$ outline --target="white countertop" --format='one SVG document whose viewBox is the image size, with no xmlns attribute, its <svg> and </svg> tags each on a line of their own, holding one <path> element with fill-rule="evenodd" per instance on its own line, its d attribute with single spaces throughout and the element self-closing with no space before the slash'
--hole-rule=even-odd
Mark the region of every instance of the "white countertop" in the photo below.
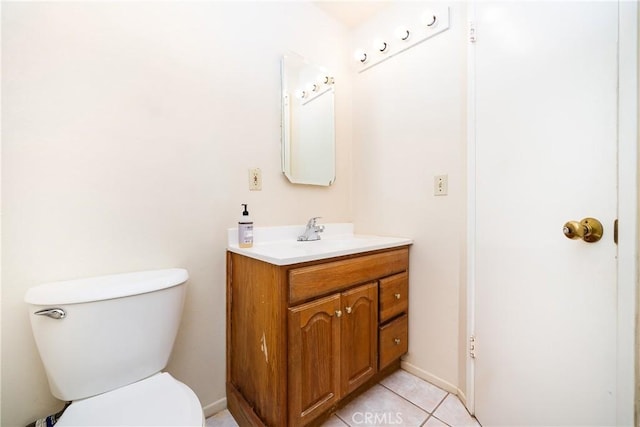
<svg viewBox="0 0 640 427">
<path fill-rule="evenodd" d="M 297 241 L 297 237 L 304 233 L 305 226 L 254 227 L 254 243 L 252 248 L 239 248 L 238 243 L 238 235 L 237 228 L 228 229 L 228 250 L 233 252 L 276 265 L 287 265 L 353 254 L 408 245 L 412 244 L 413 240 L 409 238 L 371 235 L 358 235 L 353 233 L 353 223 L 324 223 L 325 229 L 320 235 L 322 240 L 312 241 Z"/>
</svg>

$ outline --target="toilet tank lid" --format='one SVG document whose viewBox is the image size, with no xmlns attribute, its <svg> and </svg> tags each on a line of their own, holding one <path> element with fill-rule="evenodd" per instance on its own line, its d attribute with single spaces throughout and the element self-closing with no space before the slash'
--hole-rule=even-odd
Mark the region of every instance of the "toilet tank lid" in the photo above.
<svg viewBox="0 0 640 427">
<path fill-rule="evenodd" d="M 83 303 L 118 298 L 151 292 L 175 286 L 185 282 L 188 278 L 187 270 L 178 268 L 118 274 L 48 283 L 29 288 L 24 299 L 26 303 L 37 305 L 68 304 Z"/>
</svg>

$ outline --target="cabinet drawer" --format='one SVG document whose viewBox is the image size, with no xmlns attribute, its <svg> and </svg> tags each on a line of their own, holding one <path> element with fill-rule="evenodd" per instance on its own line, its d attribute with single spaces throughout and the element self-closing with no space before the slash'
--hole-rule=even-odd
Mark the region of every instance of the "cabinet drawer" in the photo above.
<svg viewBox="0 0 640 427">
<path fill-rule="evenodd" d="M 379 311 L 379 321 L 382 323 L 408 310 L 408 272 L 403 272 L 380 280 L 380 295 L 379 300 L 380 304 Z"/>
<path fill-rule="evenodd" d="M 289 273 L 289 302 L 292 304 L 345 289 L 356 284 L 363 283 L 404 271 L 408 269 L 408 247 L 400 249 L 341 260 L 292 269 Z"/>
<path fill-rule="evenodd" d="M 408 317 L 406 314 L 379 328 L 379 369 L 381 370 L 387 366 L 392 362 L 408 351 Z"/>
</svg>

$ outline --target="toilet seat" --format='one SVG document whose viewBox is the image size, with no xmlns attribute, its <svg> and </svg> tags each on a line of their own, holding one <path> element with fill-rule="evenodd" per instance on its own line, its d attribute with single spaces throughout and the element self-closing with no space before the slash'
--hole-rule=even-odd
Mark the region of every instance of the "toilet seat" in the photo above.
<svg viewBox="0 0 640 427">
<path fill-rule="evenodd" d="M 70 426 L 196 426 L 201 427 L 205 424 L 201 405 L 195 393 L 188 387 L 175 379 L 169 373 L 158 373 L 148 378 L 106 393 L 73 402 L 65 411 L 56 424 L 57 427 Z"/>
</svg>

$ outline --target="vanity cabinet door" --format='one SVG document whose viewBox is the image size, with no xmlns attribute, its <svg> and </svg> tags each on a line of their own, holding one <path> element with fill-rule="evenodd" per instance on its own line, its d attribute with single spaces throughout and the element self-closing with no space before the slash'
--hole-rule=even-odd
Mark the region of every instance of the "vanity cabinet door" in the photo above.
<svg viewBox="0 0 640 427">
<path fill-rule="evenodd" d="M 289 426 L 301 426 L 307 424 L 335 404 L 340 397 L 340 321 L 342 317 L 340 293 L 294 307 L 289 308 L 289 357 L 288 377 L 289 391 Z"/>
<path fill-rule="evenodd" d="M 377 371 L 377 337 L 378 315 L 378 283 L 373 282 L 342 293 L 341 300 L 343 315 L 341 319 L 341 363 L 342 395 L 348 394 L 372 377 Z"/>
</svg>

